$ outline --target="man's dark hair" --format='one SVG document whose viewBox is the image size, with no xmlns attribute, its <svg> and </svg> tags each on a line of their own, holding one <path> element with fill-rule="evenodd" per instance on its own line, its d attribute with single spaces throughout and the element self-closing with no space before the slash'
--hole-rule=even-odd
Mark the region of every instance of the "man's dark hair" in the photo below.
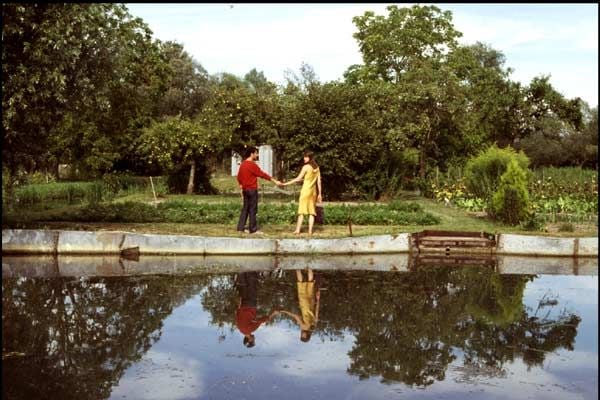
<svg viewBox="0 0 600 400">
<path fill-rule="evenodd" d="M 246 336 L 244 336 L 243 343 L 247 348 L 251 348 L 255 346 L 255 340 L 254 335 L 251 335 L 251 340 Z"/>
<path fill-rule="evenodd" d="M 257 151 L 257 148 L 253 146 L 249 146 L 244 149 L 244 158 L 246 158 L 251 157 L 249 156 Z"/>
</svg>

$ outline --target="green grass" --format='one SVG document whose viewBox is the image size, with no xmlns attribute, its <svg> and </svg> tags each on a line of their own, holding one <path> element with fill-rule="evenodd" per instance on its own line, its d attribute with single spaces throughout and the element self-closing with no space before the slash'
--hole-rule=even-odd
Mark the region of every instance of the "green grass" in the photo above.
<svg viewBox="0 0 600 400">
<path fill-rule="evenodd" d="M 223 193 L 227 187 L 236 189 L 235 177 L 221 176 L 219 181 L 214 181 L 222 194 L 209 196 L 199 195 L 168 195 L 159 197 L 159 204 L 153 207 L 154 200 L 151 190 L 122 192 L 120 197 L 91 207 L 79 204 L 68 204 L 59 200 L 44 203 L 41 207 L 23 207 L 3 213 L 3 228 L 35 228 L 87 230 L 119 230 L 149 233 L 180 234 L 212 236 L 241 236 L 235 229 L 241 205 L 240 192 Z M 574 226 L 574 233 L 548 225 L 544 231 L 528 231 L 520 227 L 507 226 L 456 208 L 416 195 L 412 192 L 401 192 L 395 204 L 370 202 L 325 202 L 326 225 L 316 228 L 315 236 L 324 238 L 349 236 L 347 213 L 352 212 L 352 234 L 357 236 L 419 232 L 426 229 L 472 231 L 559 236 L 598 236 L 597 221 Z M 274 190 L 272 183 L 262 182 L 259 200 L 259 221 L 261 230 L 266 233 L 266 237 L 293 237 L 298 188 L 295 193 L 283 194 Z M 407 203 L 417 204 L 421 211 L 439 219 L 439 223 L 432 225 L 421 223 L 417 220 L 407 221 L 385 221 L 386 216 L 396 207 Z M 130 202 L 145 203 L 131 207 Z M 415 210 L 407 214 L 419 214 Z M 306 231 L 306 219 L 302 228 Z M 371 218 L 360 221 L 360 217 Z M 164 219 L 165 212 L 169 219 Z M 149 222 L 141 222 L 148 218 Z"/>
</svg>

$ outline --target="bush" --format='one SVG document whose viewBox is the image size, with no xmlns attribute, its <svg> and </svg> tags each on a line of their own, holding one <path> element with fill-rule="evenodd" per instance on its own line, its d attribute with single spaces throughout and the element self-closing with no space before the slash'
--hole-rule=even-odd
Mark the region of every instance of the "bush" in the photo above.
<svg viewBox="0 0 600 400">
<path fill-rule="evenodd" d="M 519 165 L 516 160 L 511 160 L 506 171 L 501 177 L 500 182 L 500 186 L 493 196 L 492 201 L 492 215 L 504 222 L 513 225 L 515 225 L 526 218 L 529 205 L 529 195 L 527 189 L 527 182 L 526 173 Z"/>
<path fill-rule="evenodd" d="M 544 222 L 542 218 L 537 214 L 533 211 L 528 211 L 524 219 L 520 224 L 521 228 L 528 231 L 541 231 L 544 227 Z"/>
<path fill-rule="evenodd" d="M 574 232 L 575 229 L 573 224 L 569 222 L 565 223 L 563 223 L 559 225 L 558 230 L 560 232 Z"/>
<path fill-rule="evenodd" d="M 494 145 L 481 153 L 476 157 L 469 160 L 467 164 L 465 174 L 467 190 L 476 197 L 483 198 L 490 209 L 493 196 L 500 184 L 501 176 L 505 173 L 510 162 L 514 161 L 525 174 L 525 183 L 528 179 L 528 170 L 529 160 L 523 152 L 517 152 L 510 147 L 501 149 Z"/>
</svg>

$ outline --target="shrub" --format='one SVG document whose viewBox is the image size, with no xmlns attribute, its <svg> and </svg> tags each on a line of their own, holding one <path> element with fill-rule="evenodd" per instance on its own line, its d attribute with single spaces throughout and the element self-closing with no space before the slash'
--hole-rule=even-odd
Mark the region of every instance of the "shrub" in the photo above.
<svg viewBox="0 0 600 400">
<path fill-rule="evenodd" d="M 526 218 L 529 205 L 529 195 L 527 189 L 527 182 L 526 173 L 519 165 L 516 160 L 511 160 L 505 173 L 501 176 L 499 189 L 494 193 L 492 200 L 492 213 L 495 217 L 508 224 L 515 225 Z"/>
<path fill-rule="evenodd" d="M 528 231 L 541 231 L 544 227 L 544 222 L 542 218 L 537 214 L 533 211 L 528 211 L 525 216 L 524 220 L 520 224 L 521 228 Z"/>
<path fill-rule="evenodd" d="M 482 152 L 476 157 L 469 160 L 467 164 L 465 174 L 467 190 L 476 197 L 483 198 L 489 209 L 491 205 L 492 198 L 500 183 L 501 176 L 505 173 L 510 162 L 515 161 L 516 163 L 525 174 L 525 183 L 528 179 L 528 170 L 529 160 L 523 152 L 517 152 L 510 147 L 501 149 L 494 145 Z"/>
<path fill-rule="evenodd" d="M 574 226 L 572 223 L 569 222 L 565 223 L 559 224 L 558 231 L 563 232 L 574 232 Z"/>
</svg>

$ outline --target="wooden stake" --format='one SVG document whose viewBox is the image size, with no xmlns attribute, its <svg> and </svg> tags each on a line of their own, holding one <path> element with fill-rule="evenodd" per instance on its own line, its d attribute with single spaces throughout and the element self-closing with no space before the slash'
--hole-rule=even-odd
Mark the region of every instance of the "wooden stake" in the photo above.
<svg viewBox="0 0 600 400">
<path fill-rule="evenodd" d="M 157 199 L 153 183 L 152 178 L 150 175 L 150 180 L 153 193 L 154 201 L 154 205 L 156 208 L 157 204 Z"/>
</svg>

